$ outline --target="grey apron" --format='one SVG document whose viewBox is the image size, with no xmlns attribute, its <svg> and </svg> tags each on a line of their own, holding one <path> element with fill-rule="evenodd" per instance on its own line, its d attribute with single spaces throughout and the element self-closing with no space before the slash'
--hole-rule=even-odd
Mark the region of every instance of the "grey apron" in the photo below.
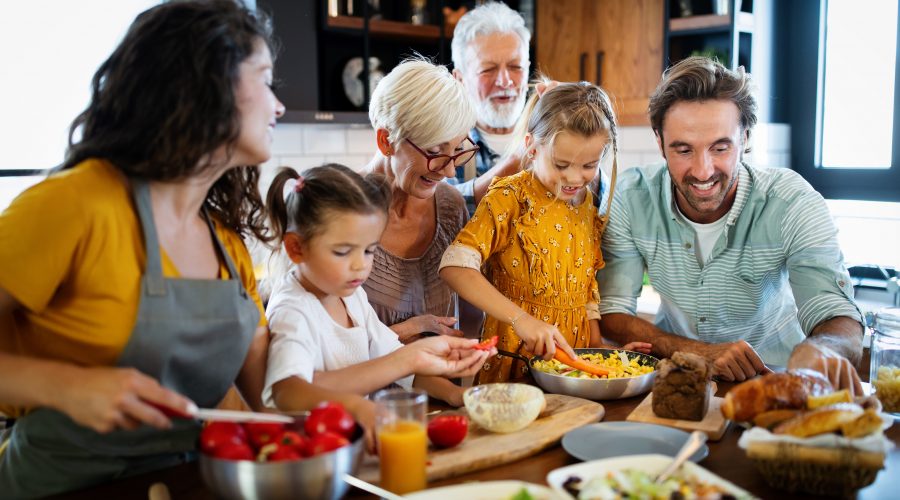
<svg viewBox="0 0 900 500">
<path fill-rule="evenodd" d="M 158 380 L 162 385 L 191 399 L 201 407 L 212 407 L 220 402 L 240 371 L 259 320 L 259 310 L 244 288 L 233 262 L 219 240 L 208 215 L 204 213 L 220 257 L 225 260 L 230 276 L 228 280 L 172 279 L 163 278 L 159 244 L 153 220 L 148 184 L 134 180 L 135 205 L 142 225 L 146 250 L 146 269 L 141 281 L 141 295 L 135 328 L 117 363 L 118 367 L 132 367 Z M 13 426 L 7 449 L 0 458 L 0 497 L 36 497 L 77 489 L 118 478 L 178 464 L 193 458 L 200 427 L 199 423 L 191 420 L 174 420 L 172 429 L 164 431 L 145 426 L 133 431 L 122 430 L 100 434 L 77 424 L 64 414 L 51 409 L 39 408 L 20 419 Z"/>
</svg>

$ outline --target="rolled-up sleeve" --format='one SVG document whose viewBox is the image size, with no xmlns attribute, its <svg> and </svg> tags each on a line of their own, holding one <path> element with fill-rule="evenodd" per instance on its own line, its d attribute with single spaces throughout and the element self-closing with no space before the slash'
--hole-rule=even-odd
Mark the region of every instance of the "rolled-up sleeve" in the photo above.
<svg viewBox="0 0 900 500">
<path fill-rule="evenodd" d="M 596 273 L 600 297 L 599 314 L 624 313 L 632 315 L 636 314 L 637 297 L 641 294 L 643 277 L 644 261 L 636 245 L 632 234 L 626 200 L 627 192 L 617 191 L 610 210 L 610 218 L 601 240 L 602 253 L 605 266 Z"/>
<path fill-rule="evenodd" d="M 790 285 L 798 310 L 798 319 L 806 336 L 819 324 L 834 317 L 844 316 L 852 318 L 864 324 L 863 317 L 853 298 L 853 288 L 837 240 L 837 231 L 823 198 L 818 193 L 811 191 L 792 200 L 786 208 L 781 227 Z"/>
</svg>

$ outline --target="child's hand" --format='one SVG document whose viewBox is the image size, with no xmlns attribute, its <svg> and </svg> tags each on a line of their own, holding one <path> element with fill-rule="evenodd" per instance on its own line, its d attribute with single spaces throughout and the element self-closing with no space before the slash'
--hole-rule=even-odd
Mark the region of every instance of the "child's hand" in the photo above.
<svg viewBox="0 0 900 500">
<path fill-rule="evenodd" d="M 375 403 L 367 399 L 361 397 L 352 404 L 345 404 L 346 408 L 353 416 L 359 425 L 363 428 L 366 448 L 367 452 L 373 455 L 377 453 L 375 434 L 376 411 L 376 407 Z"/>
<path fill-rule="evenodd" d="M 548 324 L 535 318 L 528 314 L 526 314 L 515 322 L 514 329 L 515 333 L 523 340 L 526 349 L 536 355 L 541 356 L 546 360 L 552 359 L 555 353 L 557 347 L 563 349 L 571 357 L 575 359 L 576 355 L 556 326 Z"/>
<path fill-rule="evenodd" d="M 405 344 L 418 340 L 423 332 L 433 332 L 443 335 L 447 335 L 457 337 L 463 337 L 463 332 L 454 328 L 457 322 L 457 318 L 453 317 L 442 317 L 428 314 L 413 317 L 400 323 L 395 324 L 390 327 L 397 334 L 400 341 Z"/>
<path fill-rule="evenodd" d="M 651 353 L 652 344 L 644 342 L 632 342 L 623 346 L 622 349 L 630 351 L 635 351 L 647 354 Z"/>
<path fill-rule="evenodd" d="M 408 349 L 413 356 L 412 363 L 413 373 L 420 375 L 427 375 L 451 377 L 460 377 L 471 376 L 478 372 L 486 359 L 497 352 L 493 347 L 490 351 L 477 350 L 473 347 L 479 342 L 475 339 L 464 339 L 442 335 L 423 339 L 407 345 L 404 349 Z"/>
</svg>

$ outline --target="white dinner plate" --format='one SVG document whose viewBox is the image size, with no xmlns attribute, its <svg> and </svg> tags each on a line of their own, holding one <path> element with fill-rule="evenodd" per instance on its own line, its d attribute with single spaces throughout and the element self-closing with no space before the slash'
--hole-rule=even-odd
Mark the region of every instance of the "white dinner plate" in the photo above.
<svg viewBox="0 0 900 500">
<path fill-rule="evenodd" d="M 568 495 L 558 493 L 548 487 L 521 481 L 509 480 L 502 481 L 473 482 L 425 490 L 405 495 L 405 499 L 416 500 L 508 500 L 524 488 L 536 500 L 568 500 Z"/>
<path fill-rule="evenodd" d="M 603 459 L 591 461 L 559 468 L 552 471 L 547 475 L 547 482 L 553 489 L 561 494 L 569 495 L 562 486 L 569 478 L 575 476 L 586 481 L 598 476 L 602 476 L 609 472 L 627 469 L 641 470 L 651 474 L 659 474 L 671 461 L 672 457 L 656 454 L 647 454 Z M 701 481 L 719 486 L 739 499 L 749 499 L 754 498 L 751 494 L 728 481 L 698 465 L 690 462 L 686 462 L 682 467 L 683 472 L 696 478 Z"/>
<path fill-rule="evenodd" d="M 658 454 L 674 457 L 689 437 L 689 433 L 666 426 L 635 422 L 619 421 L 617 422 L 602 422 L 583 426 L 566 433 L 562 439 L 562 446 L 572 456 L 584 461 L 629 455 Z M 692 462 L 699 462 L 709 454 L 708 446 L 705 444 L 689 458 Z"/>
</svg>

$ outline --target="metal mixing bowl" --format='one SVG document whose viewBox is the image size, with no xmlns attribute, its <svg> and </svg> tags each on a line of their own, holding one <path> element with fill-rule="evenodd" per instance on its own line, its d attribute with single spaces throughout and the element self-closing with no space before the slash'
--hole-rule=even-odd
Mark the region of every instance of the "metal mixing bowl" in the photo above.
<svg viewBox="0 0 900 500">
<path fill-rule="evenodd" d="M 542 358 L 536 357 L 529 359 L 519 354 L 502 351 L 498 354 L 516 358 L 524 362 L 529 366 L 530 372 L 538 385 L 547 392 L 572 396 L 593 400 L 610 400 L 627 398 L 648 392 L 652 388 L 656 373 L 656 366 L 659 360 L 653 356 L 633 351 L 623 351 L 630 359 L 639 358 L 644 365 L 653 366 L 655 371 L 640 376 L 609 379 L 585 379 L 562 376 L 544 372 L 534 367 L 534 363 Z M 577 355 L 601 353 L 605 356 L 622 349 L 590 348 L 574 349 Z"/>
<path fill-rule="evenodd" d="M 322 499 L 337 500 L 345 495 L 350 486 L 342 480 L 344 473 L 355 474 L 360 463 L 365 442 L 359 427 L 350 445 L 330 452 L 301 460 L 262 463 L 250 461 L 218 459 L 201 453 L 199 463 L 202 476 L 207 487 L 215 493 L 217 497 L 229 499 Z M 293 425 L 302 429 L 303 417 Z"/>
</svg>

